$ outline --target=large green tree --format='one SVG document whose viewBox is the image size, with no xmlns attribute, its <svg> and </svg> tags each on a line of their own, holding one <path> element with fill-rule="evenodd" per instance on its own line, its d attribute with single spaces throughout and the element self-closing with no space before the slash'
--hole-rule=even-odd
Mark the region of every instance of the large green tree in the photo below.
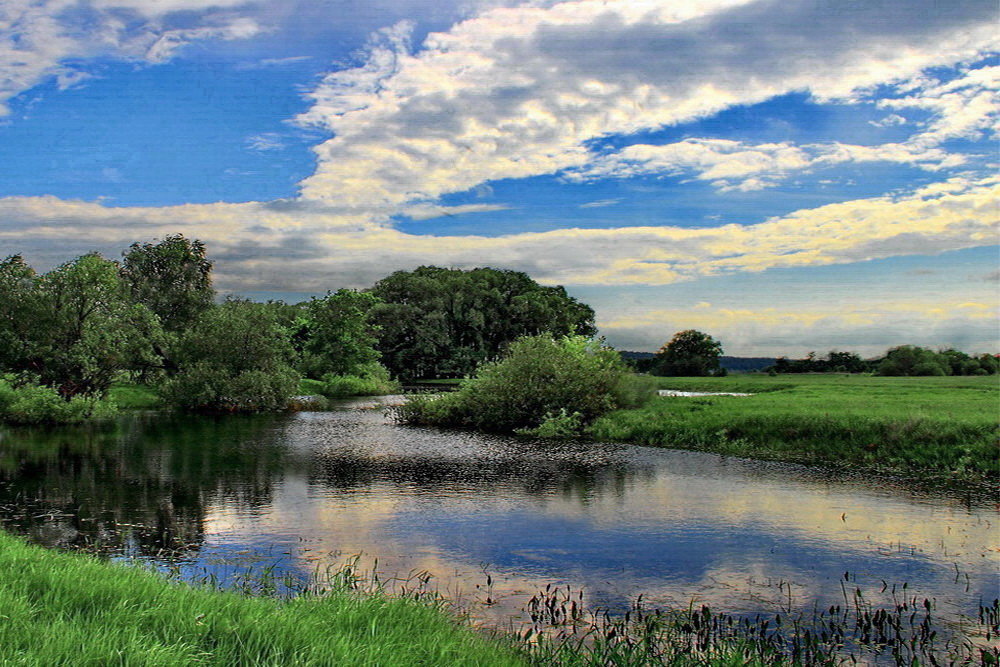
<svg viewBox="0 0 1000 667">
<path fill-rule="evenodd" d="M 158 243 L 133 243 L 123 255 L 121 274 L 134 300 L 145 305 L 158 316 L 165 330 L 172 333 L 183 330 L 196 320 L 198 316 L 212 305 L 215 295 L 211 282 L 212 263 L 206 258 L 206 248 L 200 240 L 190 240 L 179 234 L 168 236 Z"/>
<path fill-rule="evenodd" d="M 499 357 L 508 344 L 521 336 L 543 334 L 593 336 L 596 332 L 593 309 L 568 296 L 564 288 L 541 286 L 522 272 L 484 268 L 462 270 L 425 266 L 412 271 L 396 272 L 380 281 L 370 291 L 383 302 L 372 308 L 372 320 L 380 329 L 378 346 L 383 362 L 395 376 L 405 379 L 428 377 L 458 377 L 471 374 L 481 362 Z"/>
<path fill-rule="evenodd" d="M 655 375 L 672 376 L 707 376 L 719 371 L 722 352 L 721 343 L 706 333 L 695 330 L 686 330 L 677 333 L 657 353 L 653 371 Z"/>
<path fill-rule="evenodd" d="M 56 387 L 64 399 L 81 394 L 104 395 L 118 372 L 152 362 L 153 343 L 162 335 L 158 320 L 145 306 L 131 301 L 119 275 L 119 265 L 96 254 L 87 254 L 38 277 L 19 257 L 7 258 L 0 267 L 0 338 L 17 340 L 0 355 L 4 369 L 31 373 L 42 383 Z"/>
<path fill-rule="evenodd" d="M 362 369 L 378 361 L 380 355 L 376 348 L 378 327 L 370 321 L 371 310 L 380 302 L 374 294 L 346 289 L 341 289 L 322 298 L 314 298 L 305 304 L 305 339 L 303 345 L 301 367 L 306 376 L 317 379 L 328 373 L 339 375 L 361 375 Z"/>
<path fill-rule="evenodd" d="M 26 263 L 21 255 L 11 255 L 0 262 L 0 371 L 23 371 L 30 370 L 34 359 L 34 351 L 39 328 L 48 326 L 45 320 L 38 288 L 38 277 L 35 271 Z"/>
</svg>

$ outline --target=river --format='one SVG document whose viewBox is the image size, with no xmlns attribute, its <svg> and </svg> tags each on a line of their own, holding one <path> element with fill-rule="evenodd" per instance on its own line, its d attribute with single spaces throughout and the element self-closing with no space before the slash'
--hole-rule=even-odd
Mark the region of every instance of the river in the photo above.
<svg viewBox="0 0 1000 667">
<path fill-rule="evenodd" d="M 692 604 L 738 613 L 801 611 L 843 602 L 844 586 L 889 596 L 893 588 L 934 600 L 939 612 L 957 619 L 998 595 L 998 511 L 990 500 L 791 465 L 726 458 L 710 454 L 590 442 L 545 441 L 399 426 L 384 413 L 387 399 L 345 401 L 336 411 L 237 417 L 182 417 L 151 414 L 129 415 L 108 428 L 0 429 L 0 525 L 48 546 L 89 550 L 148 561 L 191 578 L 210 576 L 226 584 L 250 569 L 305 580 L 358 557 L 361 570 L 376 568 L 383 581 L 429 578 L 426 586 L 445 594 L 486 624 L 517 623 L 528 597 L 551 583 L 584 591 L 589 609 L 623 610 L 641 593 L 647 604 L 686 607 Z"/>
</svg>

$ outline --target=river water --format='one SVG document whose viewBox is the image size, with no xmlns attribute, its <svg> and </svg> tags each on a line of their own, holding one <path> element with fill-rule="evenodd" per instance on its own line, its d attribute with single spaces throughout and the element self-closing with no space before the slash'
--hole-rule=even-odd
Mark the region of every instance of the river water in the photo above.
<svg viewBox="0 0 1000 667">
<path fill-rule="evenodd" d="M 700 453 L 589 442 L 555 442 L 398 426 L 383 411 L 389 399 L 345 401 L 338 411 L 220 418 L 133 415 L 108 428 L 0 431 L 0 525 L 48 546 L 85 549 L 146 560 L 192 578 L 210 576 L 225 583 L 254 568 L 305 580 L 358 557 L 361 569 L 377 568 L 383 581 L 431 575 L 427 586 L 450 597 L 486 623 L 511 623 L 531 595 L 551 583 L 583 590 L 590 609 L 624 610 L 639 593 L 648 604 L 681 607 L 706 604 L 718 610 L 740 613 L 801 611 L 843 602 L 845 575 L 848 587 L 889 596 L 894 588 L 932 599 L 945 616 L 974 615 L 981 601 L 991 602 L 999 591 L 997 507 L 989 500 L 788 465 L 741 460 Z"/>
</svg>

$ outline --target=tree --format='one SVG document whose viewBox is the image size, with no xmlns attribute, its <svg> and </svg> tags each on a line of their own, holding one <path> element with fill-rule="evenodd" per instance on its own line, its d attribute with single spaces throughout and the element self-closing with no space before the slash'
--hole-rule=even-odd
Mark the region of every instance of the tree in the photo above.
<svg viewBox="0 0 1000 667">
<path fill-rule="evenodd" d="M 555 336 L 576 335 L 593 336 L 596 332 L 593 309 L 568 296 L 562 287 L 543 287 L 522 272 L 483 268 L 463 270 L 424 266 L 412 271 L 400 271 L 380 280 L 370 291 L 383 302 L 372 309 L 372 321 L 380 327 L 378 348 L 383 362 L 395 376 L 405 378 L 467 376 L 483 361 L 498 358 L 509 344 L 520 336 L 547 333 Z"/>
<path fill-rule="evenodd" d="M 694 330 L 685 330 L 675 334 L 673 338 L 657 352 L 658 362 L 653 374 L 671 376 L 707 376 L 719 371 L 722 348 L 721 343 L 707 334 Z"/>
<path fill-rule="evenodd" d="M 312 298 L 305 306 L 305 337 L 301 367 L 306 376 L 316 379 L 328 373 L 339 375 L 360 375 L 363 368 L 377 362 L 380 356 L 376 348 L 378 327 L 370 322 L 370 312 L 380 301 L 374 294 L 346 289 L 341 289 L 322 298 Z"/>
<path fill-rule="evenodd" d="M 890 349 L 883 360 L 878 365 L 876 374 L 884 376 L 944 376 L 952 373 L 948 357 L 940 355 L 929 349 L 910 345 L 904 345 Z"/>
<path fill-rule="evenodd" d="M 0 371 L 21 371 L 30 370 L 32 364 L 34 340 L 40 327 L 47 327 L 42 317 L 37 273 L 24 261 L 22 255 L 12 255 L 0 262 Z"/>
<path fill-rule="evenodd" d="M 178 364 L 178 372 L 161 386 L 161 394 L 168 403 L 189 410 L 248 412 L 284 409 L 297 388 L 300 375 L 290 366 L 294 355 L 287 329 L 280 324 L 275 307 L 245 300 L 231 299 L 221 305 L 210 308 L 180 336 L 171 354 Z"/>
<path fill-rule="evenodd" d="M 189 240 L 180 234 L 168 236 L 158 243 L 133 243 L 123 255 L 121 274 L 135 301 L 143 304 L 159 317 L 163 327 L 168 332 L 175 333 L 184 329 L 196 320 L 198 316 L 212 305 L 215 294 L 211 284 L 212 263 L 206 259 L 205 245 L 199 240 Z"/>
<path fill-rule="evenodd" d="M 62 265 L 40 277 L 36 287 L 35 321 L 28 339 L 23 368 L 37 375 L 42 383 L 54 386 L 67 399 L 79 394 L 104 395 L 118 372 L 153 362 L 153 343 L 162 336 L 158 320 L 145 306 L 131 302 L 120 278 L 118 264 L 92 253 Z"/>
</svg>

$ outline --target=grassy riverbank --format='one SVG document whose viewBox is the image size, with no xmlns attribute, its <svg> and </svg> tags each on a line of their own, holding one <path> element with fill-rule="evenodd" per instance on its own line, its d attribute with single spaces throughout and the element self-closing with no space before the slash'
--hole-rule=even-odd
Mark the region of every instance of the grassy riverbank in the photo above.
<svg viewBox="0 0 1000 667">
<path fill-rule="evenodd" d="M 717 378 L 656 378 L 660 388 L 690 391 L 755 393 L 746 397 L 659 397 L 640 409 L 616 411 L 595 422 L 590 432 L 594 438 L 715 452 L 730 455 L 797 462 L 834 464 L 973 480 L 996 479 L 998 472 L 998 414 L 1000 391 L 996 377 L 882 377 L 839 375 L 758 375 Z"/>
<path fill-rule="evenodd" d="M 61 664 L 267 664 L 410 665 L 414 664 L 497 665 L 524 664 L 514 648 L 478 635 L 426 602 L 371 595 L 340 594 L 284 600 L 245 596 L 171 582 L 154 573 L 77 554 L 62 554 L 34 546 L 0 533 L 0 664 L 52 665 Z"/>
</svg>

